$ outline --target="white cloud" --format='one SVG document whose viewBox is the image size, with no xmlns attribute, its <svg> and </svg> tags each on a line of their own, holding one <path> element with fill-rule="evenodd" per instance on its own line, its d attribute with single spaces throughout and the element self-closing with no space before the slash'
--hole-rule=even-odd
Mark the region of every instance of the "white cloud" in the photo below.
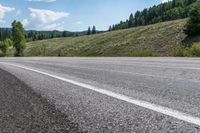
<svg viewBox="0 0 200 133">
<path fill-rule="evenodd" d="M 34 2 L 55 2 L 57 0 L 27 0 L 25 1 Z"/>
<path fill-rule="evenodd" d="M 3 6 L 0 4 L 0 21 L 3 22 L 5 20 L 3 20 L 6 13 L 11 12 L 15 10 L 15 8 L 14 8 Z"/>
<path fill-rule="evenodd" d="M 33 29 L 48 30 L 58 30 L 62 29 L 62 25 L 64 24 L 57 21 L 63 18 L 68 16 L 70 14 L 66 12 L 57 12 L 49 10 L 39 9 L 29 8 L 29 9 L 31 13 L 30 12 L 30 17 L 28 19 L 24 19 L 23 22 L 24 26 L 29 29 Z"/>
<path fill-rule="evenodd" d="M 29 23 L 28 19 L 24 19 L 22 22 L 25 27 L 29 25 Z"/>
<path fill-rule="evenodd" d="M 162 0 L 162 3 L 168 2 L 173 0 Z"/>
</svg>

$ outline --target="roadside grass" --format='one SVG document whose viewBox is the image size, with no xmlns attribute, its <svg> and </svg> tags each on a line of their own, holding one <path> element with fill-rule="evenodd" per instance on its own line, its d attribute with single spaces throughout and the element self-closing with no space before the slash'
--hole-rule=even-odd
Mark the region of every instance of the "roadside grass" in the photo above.
<svg viewBox="0 0 200 133">
<path fill-rule="evenodd" d="M 172 51 L 172 55 L 174 56 L 183 57 L 200 57 L 200 43 L 195 43 L 190 47 L 178 46 Z"/>
<path fill-rule="evenodd" d="M 31 42 L 27 43 L 27 47 L 25 51 L 25 56 L 87 56 L 91 57 L 96 56 L 151 56 L 170 56 L 173 50 L 177 47 L 182 43 L 186 36 L 182 30 L 186 22 L 186 19 L 179 20 L 166 22 L 151 25 L 128 29 L 104 33 L 93 35 L 76 37 L 58 38 L 46 40 Z"/>
<path fill-rule="evenodd" d="M 144 49 L 139 49 L 137 50 L 133 50 L 130 54 L 131 57 L 156 57 L 160 55 L 155 51 L 148 50 Z"/>
</svg>

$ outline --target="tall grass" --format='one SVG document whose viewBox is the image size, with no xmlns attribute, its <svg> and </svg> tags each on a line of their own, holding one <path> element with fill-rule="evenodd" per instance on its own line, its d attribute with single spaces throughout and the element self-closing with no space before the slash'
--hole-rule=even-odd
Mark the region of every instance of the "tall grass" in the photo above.
<svg viewBox="0 0 200 133">
<path fill-rule="evenodd" d="M 191 47 L 187 47 L 181 46 L 176 47 L 172 52 L 173 57 L 174 56 L 183 57 L 200 57 L 200 43 L 194 43 Z"/>
</svg>

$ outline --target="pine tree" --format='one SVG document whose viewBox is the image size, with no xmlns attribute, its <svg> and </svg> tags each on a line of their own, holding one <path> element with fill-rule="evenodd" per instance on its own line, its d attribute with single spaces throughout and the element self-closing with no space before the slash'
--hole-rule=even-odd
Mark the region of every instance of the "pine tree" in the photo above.
<svg viewBox="0 0 200 133">
<path fill-rule="evenodd" d="M 116 30 L 115 25 L 113 25 L 112 28 L 112 30 Z"/>
<path fill-rule="evenodd" d="M 90 35 L 91 33 L 91 29 L 92 28 L 88 27 L 87 35 Z"/>
<path fill-rule="evenodd" d="M 134 18 L 132 12 L 129 18 L 128 24 L 128 28 L 130 28 L 134 26 L 133 24 Z"/>
<path fill-rule="evenodd" d="M 112 26 L 109 26 L 109 30 L 107 31 L 112 31 Z"/>
<path fill-rule="evenodd" d="M 172 6 L 173 8 L 176 7 L 176 0 L 172 0 Z"/>
<path fill-rule="evenodd" d="M 137 11 L 135 14 L 135 26 L 139 26 L 140 24 L 140 11 Z"/>
<path fill-rule="evenodd" d="M 96 27 L 94 25 L 92 29 L 92 34 L 96 34 Z"/>
<path fill-rule="evenodd" d="M 62 37 L 67 37 L 67 31 L 63 31 Z"/>
</svg>

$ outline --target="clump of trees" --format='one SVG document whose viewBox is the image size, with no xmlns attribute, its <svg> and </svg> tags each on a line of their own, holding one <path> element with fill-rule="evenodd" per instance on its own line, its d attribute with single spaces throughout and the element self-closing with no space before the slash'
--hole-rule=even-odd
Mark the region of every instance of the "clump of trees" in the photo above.
<svg viewBox="0 0 200 133">
<path fill-rule="evenodd" d="M 23 56 L 23 52 L 26 46 L 25 32 L 22 24 L 20 23 L 22 22 L 17 21 L 13 21 L 12 26 L 12 34 L 13 46 L 15 47 L 16 51 L 15 56 Z"/>
<path fill-rule="evenodd" d="M 16 51 L 15 56 L 23 56 L 23 52 L 26 46 L 25 32 L 22 24 L 20 23 L 22 22 L 17 21 L 13 21 L 12 26 L 12 28 L 10 38 L 7 38 L 2 41 L 1 41 L 0 45 L 0 49 L 3 54 L 3 56 L 6 56 L 7 54 L 8 48 L 12 46 L 14 47 Z"/>
<path fill-rule="evenodd" d="M 15 51 L 15 56 L 23 56 L 24 49 L 26 48 L 26 44 L 25 33 L 23 26 L 21 22 L 15 20 L 15 21 L 12 22 L 12 29 L 10 30 L 11 32 L 9 36 L 9 38 L 7 38 L 2 41 L 1 41 L 0 46 L 1 54 L 2 52 L 3 56 L 6 56 L 7 54 L 7 50 L 8 52 L 9 47 L 13 46 L 14 47 L 16 52 Z M 3 34 L 1 32 L 1 38 Z M 6 31 L 8 31 L 7 29 Z"/>
<path fill-rule="evenodd" d="M 31 30 L 33 31 L 26 31 L 26 32 L 25 36 L 27 41 L 34 41 L 47 39 L 56 38 L 63 37 L 67 37 L 76 36 L 76 34 L 72 32 L 64 31 L 35 31 Z"/>
<path fill-rule="evenodd" d="M 166 21 L 174 20 L 188 17 L 189 10 L 191 5 L 198 0 L 173 0 L 168 2 L 159 4 L 159 5 L 148 8 L 148 9 L 146 8 L 142 11 L 138 11 L 133 15 L 132 13 L 130 16 L 126 21 L 122 21 L 118 24 L 112 25 L 114 26 L 109 26 L 108 32 L 109 31 L 123 29 L 140 26 L 146 25 L 153 24 Z"/>
<path fill-rule="evenodd" d="M 184 32 L 189 36 L 194 36 L 200 34 L 200 0 L 194 4 L 191 8 L 189 15 L 189 19 L 186 25 L 185 26 Z"/>
<path fill-rule="evenodd" d="M 96 28 L 95 26 L 92 27 L 92 31 L 89 25 L 88 29 L 87 34 L 87 35 L 96 34 L 97 33 Z"/>
</svg>

